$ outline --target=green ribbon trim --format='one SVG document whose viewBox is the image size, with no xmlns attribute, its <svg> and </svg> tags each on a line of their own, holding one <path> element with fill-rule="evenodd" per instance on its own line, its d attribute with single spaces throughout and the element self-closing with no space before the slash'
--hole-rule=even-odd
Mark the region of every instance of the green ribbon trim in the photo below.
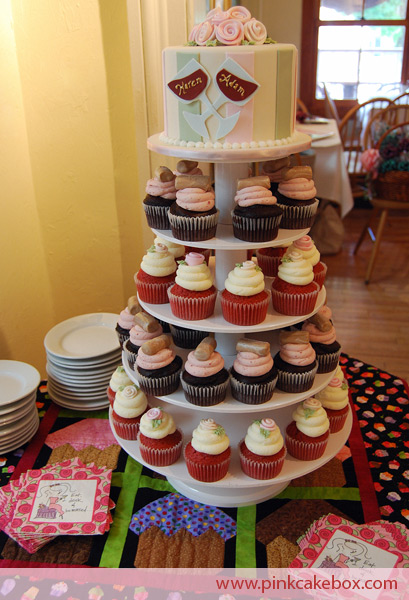
<svg viewBox="0 0 409 600">
<path fill-rule="evenodd" d="M 148 488 L 160 491 L 167 491 L 173 493 L 179 493 L 171 485 L 167 480 L 156 479 L 144 475 L 140 477 L 139 488 Z"/>
<path fill-rule="evenodd" d="M 310 499 L 333 500 L 344 500 L 359 501 L 361 500 L 359 490 L 358 488 L 321 487 L 295 487 L 289 486 L 278 495 L 275 497 L 281 499 Z"/>
<path fill-rule="evenodd" d="M 118 568 L 120 563 L 124 545 L 132 515 L 135 498 L 139 485 L 143 466 L 137 462 L 128 455 L 125 469 L 122 475 L 122 486 L 117 503 L 115 511 L 115 518 L 111 526 L 100 561 L 99 567 L 110 568 Z M 119 478 L 115 478 L 116 483 Z"/>
<path fill-rule="evenodd" d="M 84 419 L 84 411 L 79 411 L 61 408 L 58 415 L 59 417 L 72 418 L 80 418 Z M 87 417 L 92 418 L 104 419 L 108 419 L 108 409 L 104 409 L 99 411 L 91 411 L 87 413 Z"/>
<path fill-rule="evenodd" d="M 237 512 L 236 551 L 236 561 L 235 565 L 237 569 L 250 568 L 256 568 L 255 536 L 256 514 L 256 505 L 238 507 Z"/>
</svg>

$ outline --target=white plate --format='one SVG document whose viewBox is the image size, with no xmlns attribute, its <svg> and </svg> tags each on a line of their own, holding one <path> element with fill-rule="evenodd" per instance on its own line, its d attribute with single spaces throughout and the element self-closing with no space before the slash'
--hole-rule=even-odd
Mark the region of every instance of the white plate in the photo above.
<svg viewBox="0 0 409 600">
<path fill-rule="evenodd" d="M 119 348 L 119 342 L 115 329 L 118 319 L 118 315 L 110 313 L 93 313 L 74 317 L 60 323 L 51 329 L 45 337 L 44 344 L 47 352 L 57 357 L 76 359 L 91 359 L 114 351 Z"/>
<path fill-rule="evenodd" d="M 109 401 L 107 397 L 106 401 L 81 402 L 77 402 L 73 400 L 64 398 L 54 391 L 49 393 L 52 400 L 58 405 L 73 410 L 84 411 L 101 410 L 109 407 Z"/>
<path fill-rule="evenodd" d="M 3 415 L 0 415 L 0 432 L 2 426 L 4 426 L 8 423 L 15 421 L 20 418 L 26 415 L 31 411 L 33 406 L 35 406 L 35 394 L 29 397 L 28 401 L 17 407 L 16 410 L 11 411 Z"/>
<path fill-rule="evenodd" d="M 120 348 L 113 352 L 101 358 L 93 360 L 77 361 L 65 361 L 58 357 L 58 358 L 47 352 L 47 358 L 50 363 L 60 368 L 66 369 L 72 372 L 93 371 L 104 368 L 108 368 L 116 363 L 121 354 Z"/>
<path fill-rule="evenodd" d="M 36 409 L 30 413 L 22 418 L 18 420 L 18 426 L 13 428 L 9 424 L 5 426 L 0 428 L 0 443 L 3 444 L 14 440 L 24 435 L 31 427 L 34 422 L 38 420 L 38 413 Z"/>
<path fill-rule="evenodd" d="M 33 421 L 33 425 L 25 434 L 20 437 L 16 438 L 6 444 L 0 443 L 0 453 L 5 453 L 10 452 L 19 448 L 32 439 L 37 431 L 39 426 L 39 420 L 37 417 L 37 421 Z"/>
<path fill-rule="evenodd" d="M 48 381 L 48 387 L 50 384 L 57 391 L 63 395 L 77 397 L 80 399 L 84 398 L 99 397 L 105 395 L 107 390 L 107 385 L 105 385 L 98 387 L 93 386 L 90 388 L 83 387 L 85 388 L 76 388 L 62 384 L 50 377 Z"/>
<path fill-rule="evenodd" d="M 25 397 L 13 403 L 11 403 L 3 407 L 0 406 L 0 420 L 5 416 L 9 414 L 19 410 L 29 404 L 35 403 L 37 394 L 37 390 L 36 390 Z"/>
<path fill-rule="evenodd" d="M 0 360 L 0 407 L 7 405 L 25 397 L 36 389 L 40 382 L 40 373 L 32 366 L 23 362 L 8 360 Z"/>
<path fill-rule="evenodd" d="M 101 370 L 96 370 L 80 372 L 72 372 L 59 369 L 49 362 L 46 365 L 47 373 L 50 373 L 55 379 L 69 383 L 70 382 L 78 382 L 97 383 L 105 381 L 112 376 L 116 369 L 116 366 L 109 366 L 108 368 Z"/>
<path fill-rule="evenodd" d="M 47 369 L 48 376 L 49 376 L 53 383 L 58 385 L 63 388 L 75 390 L 82 390 L 88 393 L 92 391 L 94 392 L 102 390 L 103 388 L 107 389 L 106 388 L 110 380 L 111 374 L 109 374 L 97 381 L 89 381 L 86 379 L 66 379 L 55 374 L 49 369 Z"/>
<path fill-rule="evenodd" d="M 49 383 L 48 386 L 48 391 L 52 394 L 57 396 L 64 401 L 75 402 L 79 404 L 85 404 L 89 402 L 100 402 L 104 401 L 108 402 L 106 391 L 106 389 L 104 393 L 92 395 L 78 394 L 67 392 L 58 388 Z"/>
</svg>

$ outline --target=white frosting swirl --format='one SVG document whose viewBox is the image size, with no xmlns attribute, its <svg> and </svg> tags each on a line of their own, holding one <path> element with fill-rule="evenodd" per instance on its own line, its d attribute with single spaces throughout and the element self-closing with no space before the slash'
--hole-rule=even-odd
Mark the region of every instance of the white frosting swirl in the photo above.
<svg viewBox="0 0 409 600">
<path fill-rule="evenodd" d="M 120 386 L 132 385 L 132 380 L 127 376 L 124 366 L 118 366 L 112 375 L 110 381 L 109 386 L 113 392 L 117 392 Z"/>
<path fill-rule="evenodd" d="M 265 289 L 264 276 L 260 268 L 256 268 L 254 261 L 247 261 L 235 267 L 234 270 L 229 272 L 228 277 L 225 281 L 225 288 L 232 294 L 240 296 L 252 296 L 262 292 Z"/>
<path fill-rule="evenodd" d="M 278 270 L 278 277 L 284 281 L 293 285 L 307 285 L 313 281 L 314 277 L 313 268 L 310 262 L 304 259 L 301 253 L 297 251 L 292 251 L 292 252 L 284 256 Z"/>
<path fill-rule="evenodd" d="M 320 401 L 325 409 L 335 410 L 341 410 L 347 406 L 349 401 L 348 396 L 348 385 L 345 379 L 336 377 L 334 377 L 330 382 L 328 386 L 314 396 Z"/>
<path fill-rule="evenodd" d="M 151 409 L 142 416 L 140 423 L 140 432 L 147 437 L 153 439 L 162 439 L 176 431 L 176 427 L 172 416 L 160 409 Z"/>
<path fill-rule="evenodd" d="M 229 447 L 230 441 L 223 428 L 212 419 L 202 419 L 197 428 L 193 431 L 191 444 L 196 451 L 211 455 L 218 455 L 225 451 Z"/>
<path fill-rule="evenodd" d="M 212 288 L 213 282 L 211 271 L 204 261 L 202 264 L 197 265 L 179 264 L 175 280 L 175 283 L 186 289 L 199 292 Z"/>
<path fill-rule="evenodd" d="M 134 383 L 133 385 L 120 386 L 116 393 L 113 408 L 114 412 L 121 417 L 132 419 L 137 417 L 145 411 L 147 407 L 147 399 L 143 391 L 138 388 Z"/>
<path fill-rule="evenodd" d="M 284 447 L 284 441 L 279 428 L 272 419 L 268 418 L 259 421 L 254 421 L 248 429 L 245 439 L 245 443 L 248 449 L 255 454 L 262 456 L 271 456 L 279 452 Z"/>
<path fill-rule="evenodd" d="M 161 244 L 165 245 L 168 249 L 169 253 L 173 255 L 175 259 L 179 258 L 185 255 L 185 248 L 183 245 L 179 244 L 169 241 L 163 239 L 157 236 L 154 240 L 154 244 L 157 245 L 157 244 Z"/>
<path fill-rule="evenodd" d="M 177 268 L 175 260 L 172 254 L 168 251 L 167 247 L 161 244 L 156 244 L 153 248 L 148 250 L 147 254 L 142 257 L 141 267 L 144 272 L 154 277 L 165 277 L 175 272 Z"/>
<path fill-rule="evenodd" d="M 297 406 L 296 410 L 293 412 L 292 417 L 296 424 L 298 430 L 310 437 L 318 437 L 326 433 L 329 428 L 329 421 L 326 413 L 320 402 L 314 398 L 310 398 Z"/>
</svg>

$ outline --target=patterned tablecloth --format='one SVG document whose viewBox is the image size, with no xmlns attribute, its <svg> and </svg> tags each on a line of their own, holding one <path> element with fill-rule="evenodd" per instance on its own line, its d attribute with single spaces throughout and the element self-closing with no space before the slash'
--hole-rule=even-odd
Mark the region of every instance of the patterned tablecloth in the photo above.
<svg viewBox="0 0 409 600">
<path fill-rule="evenodd" d="M 348 442 L 331 461 L 317 471 L 293 481 L 279 496 L 254 506 L 218 509 L 189 500 L 177 493 L 165 479 L 137 463 L 118 446 L 110 430 L 107 411 L 84 413 L 65 410 L 52 403 L 48 397 L 46 381 L 38 389 L 37 403 L 41 418 L 40 430 L 30 444 L 0 458 L 2 485 L 26 470 L 77 456 L 84 462 L 93 462 L 113 468 L 111 496 L 116 504 L 113 514 L 114 521 L 109 532 L 102 536 L 60 537 L 31 556 L 4 534 L 0 533 L 0 567 L 90 566 L 95 567 L 274 567 L 287 566 L 298 552 L 297 540 L 317 518 L 328 513 L 346 517 L 358 523 L 367 523 L 381 518 L 408 524 L 409 471 L 406 460 L 409 456 L 408 387 L 403 380 L 342 354 L 341 364 L 349 382 L 351 402 L 354 412 L 353 429 Z"/>
</svg>

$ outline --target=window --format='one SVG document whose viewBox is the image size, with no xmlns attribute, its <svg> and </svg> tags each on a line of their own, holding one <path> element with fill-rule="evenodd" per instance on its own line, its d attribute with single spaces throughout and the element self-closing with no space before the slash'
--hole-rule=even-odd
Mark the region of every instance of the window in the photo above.
<svg viewBox="0 0 409 600">
<path fill-rule="evenodd" d="M 320 112 L 324 96 L 321 84 L 324 82 L 330 96 L 335 100 L 341 115 L 357 102 L 361 103 L 375 96 L 387 96 L 393 98 L 406 89 L 409 77 L 409 28 L 407 0 L 303 0 L 303 15 L 300 95 L 312 112 Z"/>
</svg>

